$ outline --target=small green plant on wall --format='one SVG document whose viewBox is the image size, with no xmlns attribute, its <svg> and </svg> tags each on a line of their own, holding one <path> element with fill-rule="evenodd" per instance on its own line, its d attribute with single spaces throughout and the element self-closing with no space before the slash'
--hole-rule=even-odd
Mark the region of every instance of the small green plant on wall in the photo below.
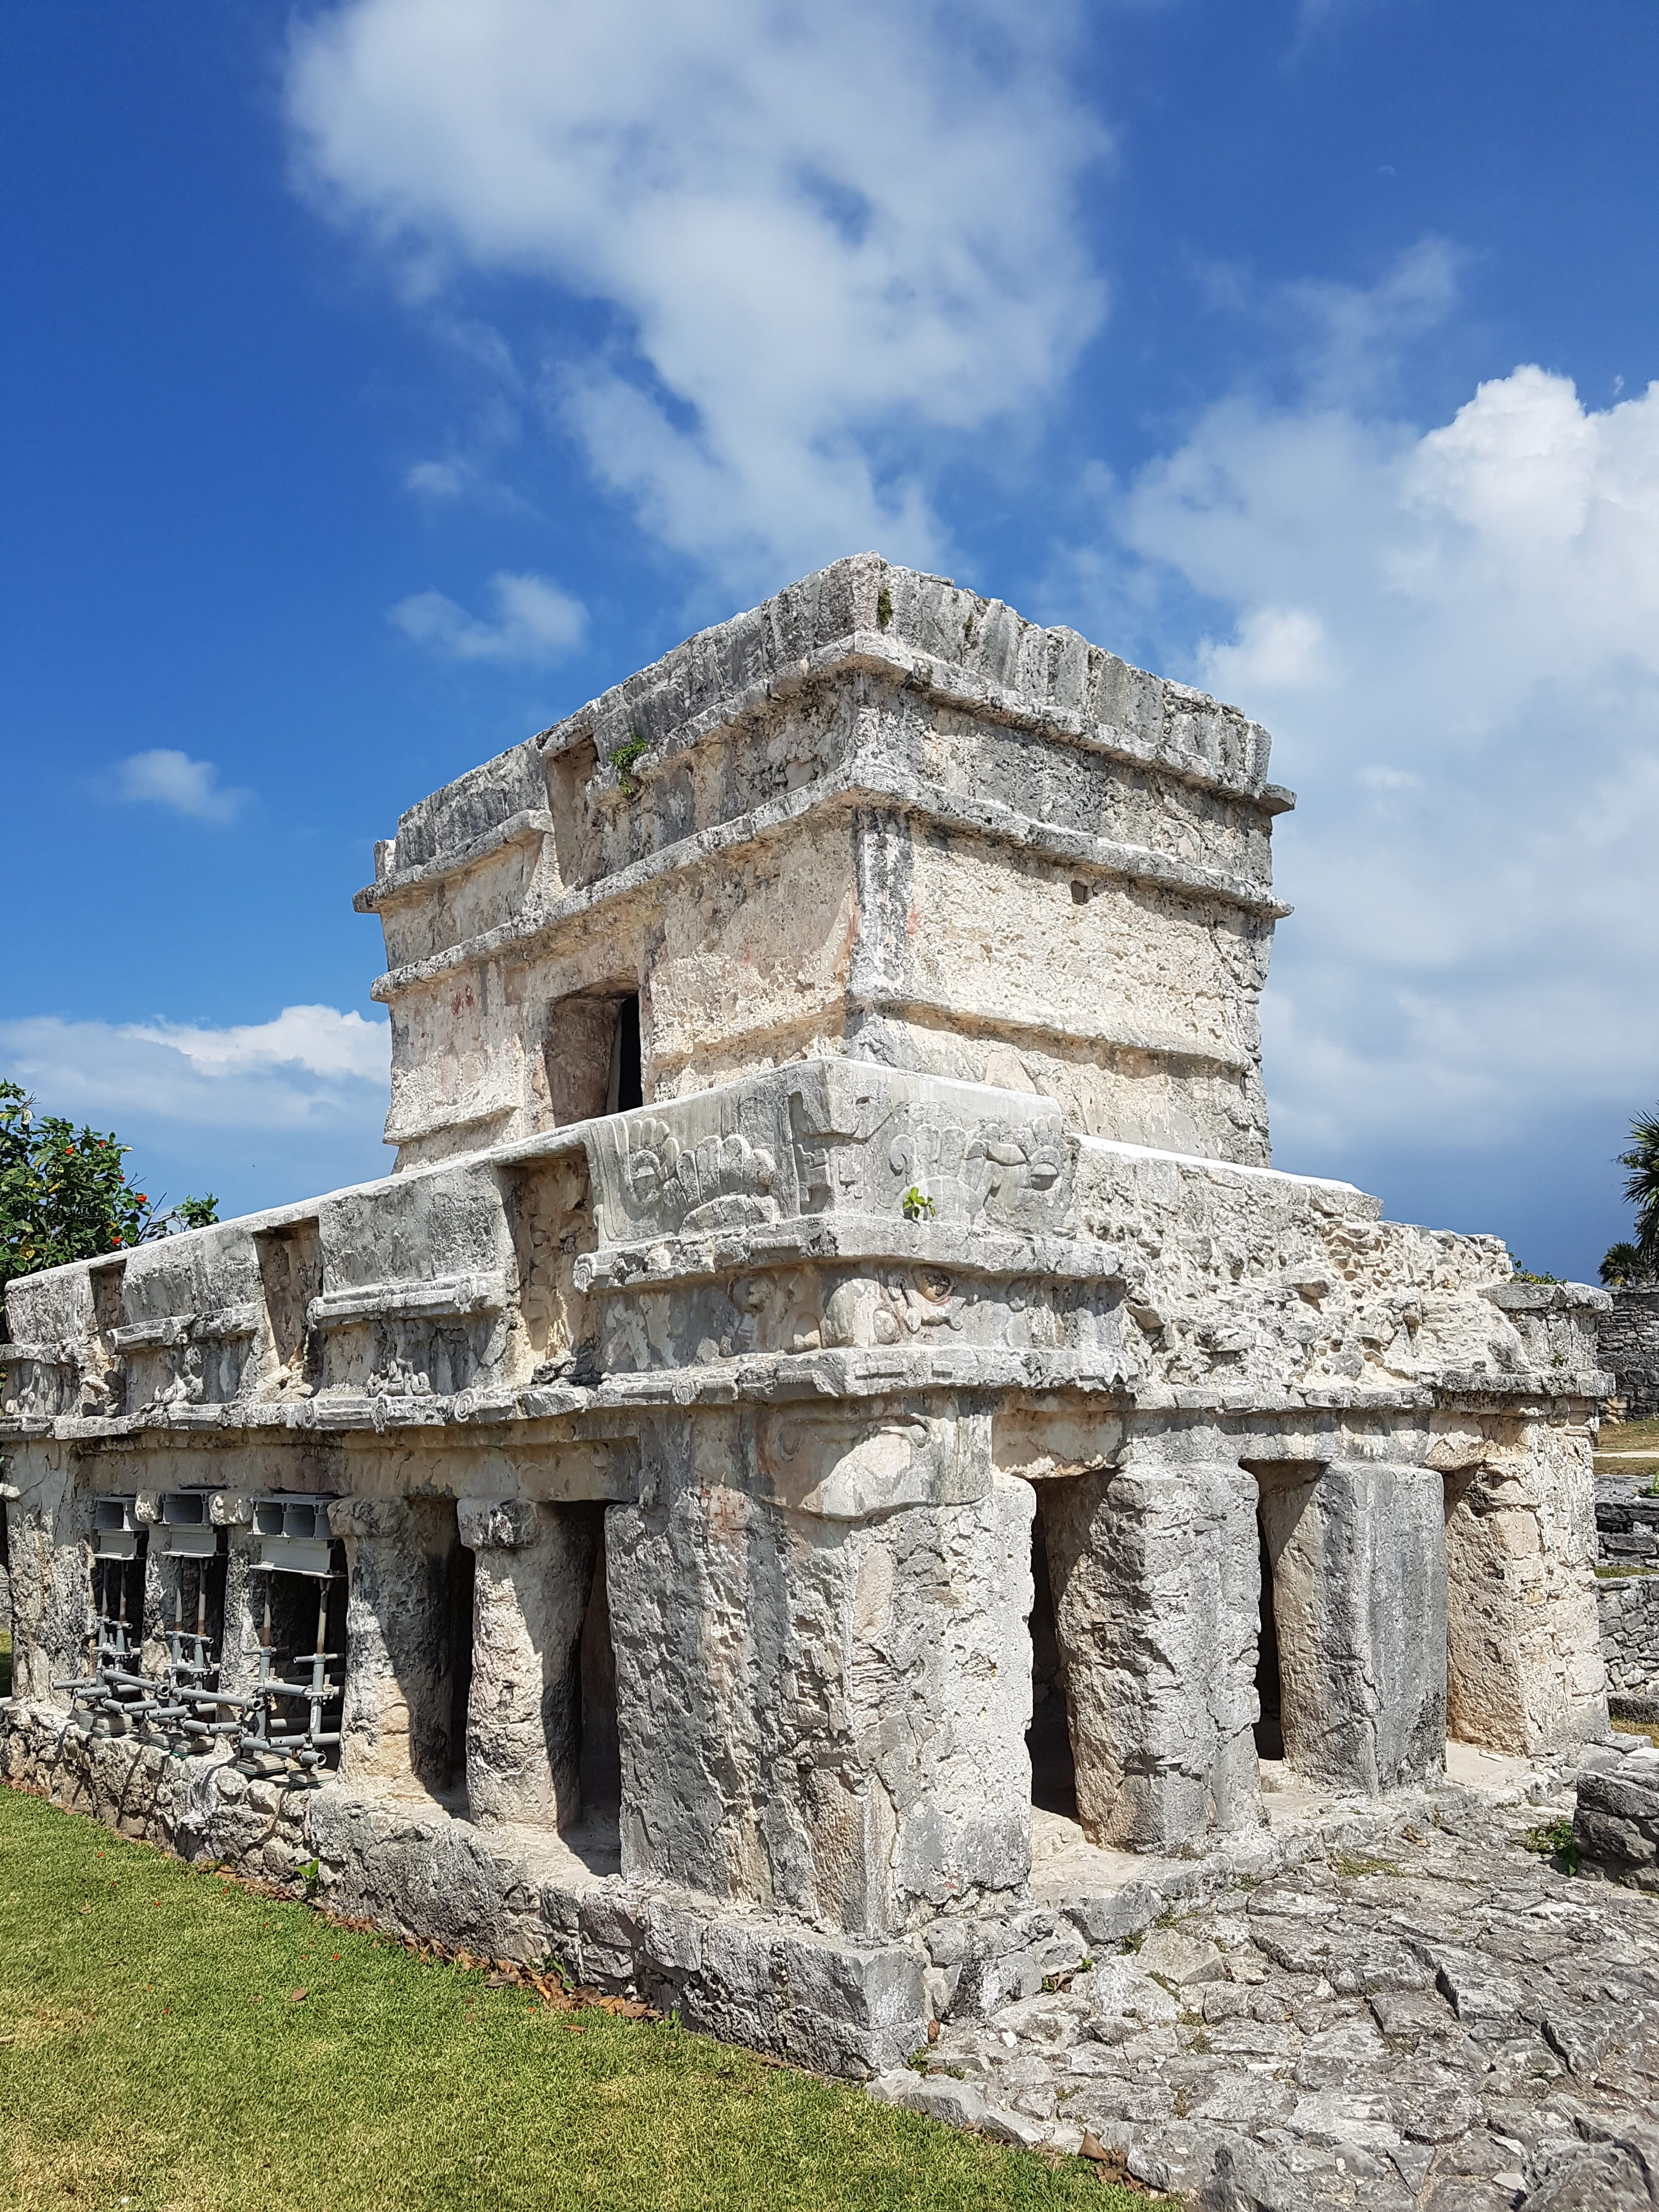
<svg viewBox="0 0 1659 2212">
<path fill-rule="evenodd" d="M 607 763 L 617 770 L 618 787 L 625 797 L 635 796 L 640 787 L 629 773 L 648 750 L 648 741 L 637 729 L 630 731 L 629 738 L 606 755 Z"/>
<path fill-rule="evenodd" d="M 936 1211 L 934 1200 L 913 1185 L 904 1193 L 902 1203 L 903 1215 L 907 1220 L 916 1221 L 933 1218 Z"/>
</svg>

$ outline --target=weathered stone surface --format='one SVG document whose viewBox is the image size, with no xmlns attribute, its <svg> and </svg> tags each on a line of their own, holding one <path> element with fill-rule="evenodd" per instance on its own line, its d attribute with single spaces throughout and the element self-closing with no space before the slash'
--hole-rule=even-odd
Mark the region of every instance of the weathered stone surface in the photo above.
<svg viewBox="0 0 1659 2212">
<path fill-rule="evenodd" d="M 1332 1784 L 1373 1790 L 1423 1778 L 1442 1764 L 1446 1731 L 1447 1610 L 1443 1479 L 1431 1469 L 1388 1463 L 1337 1462 L 1291 1480 L 1263 1483 L 1263 1522 L 1273 1577 L 1285 1756 L 1295 1771 Z"/>
<path fill-rule="evenodd" d="M 1623 1401 L 1626 1419 L 1637 1421 L 1659 1415 L 1659 1285 L 1622 1286 L 1612 1291 L 1607 1310 L 1599 1316 L 1597 1364 L 1613 1373 L 1617 1396 Z"/>
<path fill-rule="evenodd" d="M 1621 1474 L 1604 1462 L 1595 1480 L 1595 1516 L 1599 1574 L 1596 1590 L 1601 1649 L 1607 1668 L 1610 1705 L 1620 1716 L 1647 1722 L 1659 1720 L 1659 1502 L 1648 1469 Z M 1603 1442 L 1617 1445 L 1619 1429 L 1604 1431 Z"/>
<path fill-rule="evenodd" d="M 1238 1464 L 1164 1463 L 1149 1455 L 1111 1474 L 1059 1486 L 1044 1511 L 1047 1544 L 1076 1767 L 1079 1813 L 1086 1833 L 1098 1842 L 1156 1849 L 1255 1820 L 1259 1782 L 1251 1732 L 1257 1606 L 1254 1486 Z"/>
<path fill-rule="evenodd" d="M 345 1541 L 349 1593 L 346 1619 L 348 1658 L 342 1725 L 341 1776 L 349 1784 L 404 1778 L 441 1788 L 451 1761 L 453 1700 L 447 1620 L 455 1519 L 438 1501 L 372 1498 L 340 1500 L 331 1510 L 332 1529 Z"/>
<path fill-rule="evenodd" d="M 1467 1474 L 1441 1460 L 1449 1474 L 1446 1547 L 1450 1632 L 1449 1697 L 1451 1733 L 1465 1741 L 1533 1755 L 1570 1740 L 1576 1729 L 1587 1741 L 1603 1733 L 1593 1715 L 1605 1707 L 1605 1668 L 1589 1626 L 1595 1610 L 1594 1486 L 1589 1427 L 1574 1423 L 1525 1425 L 1512 1449 L 1487 1453 Z"/>
<path fill-rule="evenodd" d="M 929 1911 L 1021 1887 L 1029 1864 L 1029 1776 L 1021 1755 L 1030 1690 L 1024 1622 L 1030 1607 L 1030 1489 L 981 1468 L 980 1498 L 960 1504 L 904 1504 L 874 1523 L 778 1510 L 726 1480 L 699 1485 L 695 1468 L 670 1469 L 665 1454 L 647 1504 L 611 1510 L 609 1523 L 610 1596 L 624 1759 L 623 1860 L 630 1874 L 670 1875 L 709 1893 L 786 1905 L 827 1925 L 874 1934 L 907 1925 Z M 931 1439 L 927 1423 L 823 1423 L 811 1410 L 762 1425 L 758 1448 L 798 1462 L 815 1455 L 809 1495 L 825 1488 L 824 1461 L 863 1453 L 887 1466 L 936 1449 L 955 1462 L 956 1438 Z M 782 1771 L 803 1777 L 803 1795 L 780 1796 L 764 1779 Z"/>
<path fill-rule="evenodd" d="M 1639 1888 L 1659 1893 L 1659 1751 L 1638 1737 L 1626 1736 L 1589 1751 L 1579 1772 L 1573 1832 L 1585 1861 Z"/>
<path fill-rule="evenodd" d="M 1560 1803 L 1511 1804 L 1443 1786 L 1358 1820 L 1348 1816 L 1267 1884 L 1221 1893 L 1071 1982 L 1069 1995 L 1002 2004 L 977 2021 L 949 2021 L 926 2055 L 927 2072 L 872 2084 L 872 2094 L 973 2125 L 1000 2108 L 1043 2116 L 1044 2141 L 1061 2148 L 1061 2127 L 1082 2127 L 1151 2185 L 1192 2191 L 1206 2212 L 1309 2212 L 1323 2206 L 1395 2205 L 1436 2212 L 1467 2206 L 1646 2206 L 1655 2142 L 1650 2114 L 1659 2079 L 1659 1925 L 1650 1901 L 1608 1886 L 1575 1882 L 1517 1844 L 1523 1831 Z M 1324 1969 L 1338 1959 L 1374 1959 L 1415 1954 L 1416 1985 L 1334 1984 Z M 1194 1969 L 1219 1959 L 1244 1980 L 1198 1980 Z"/>
<path fill-rule="evenodd" d="M 470 1687 L 467 1707 L 465 1778 L 470 1807 L 474 1819 L 559 1828 L 569 1826 L 581 1815 L 579 1650 L 600 1543 L 596 1509 L 583 1505 L 538 1506 L 523 1500 L 462 1500 L 457 1509 L 460 1540 L 477 1553 Z"/>
<path fill-rule="evenodd" d="M 887 2074 L 945 2023 L 1025 2005 L 1006 2033 L 1033 2065 L 984 2093 L 983 2126 L 1017 2141 L 1120 2122 L 1131 2172 L 1195 2190 L 1243 2129 L 1298 2179 L 1339 2159 L 1374 2192 L 1450 2187 L 1437 2151 L 1461 2107 L 1438 2072 L 1504 2039 L 1595 2066 L 1600 2014 L 1555 1990 L 1547 2033 L 1508 1996 L 1540 1963 L 1518 1935 L 1305 1911 L 1262 1808 L 1310 1791 L 1398 1792 L 1436 1776 L 1445 1736 L 1565 1759 L 1605 1735 L 1590 1477 L 1599 1291 L 1515 1284 L 1501 1243 L 1389 1223 L 1358 1190 L 1269 1167 L 1256 1011 L 1273 923 L 1266 735 L 1235 712 L 947 584 L 860 556 L 805 580 L 410 810 L 376 861 L 392 1031 L 392 1177 L 9 1285 L 1 1399 L 16 1696 L 3 1718 L 6 1771 L 127 1829 L 286 1881 L 314 1858 L 325 1893 L 383 1923 L 568 1969 L 817 2066 Z M 1440 2005 L 1408 2052 L 1417 2134 L 1381 2087 L 1346 2094 L 1343 2067 L 1385 2074 L 1363 2004 L 1389 1994 Z M 188 1690 L 179 1617 L 188 1589 L 210 1626 L 216 1704 Z M 1640 1830 L 1628 1789 L 1580 1809 L 1601 1850 Z M 1071 2049 L 1092 2106 L 1075 2110 L 1034 2054 Z M 189 1526 L 202 1566 L 177 1565 L 167 1531 Z M 1168 1908 L 1215 1915 L 1212 1929 L 1159 1929 Z M 235 1758 L 186 1759 L 211 1727 Z"/>
</svg>

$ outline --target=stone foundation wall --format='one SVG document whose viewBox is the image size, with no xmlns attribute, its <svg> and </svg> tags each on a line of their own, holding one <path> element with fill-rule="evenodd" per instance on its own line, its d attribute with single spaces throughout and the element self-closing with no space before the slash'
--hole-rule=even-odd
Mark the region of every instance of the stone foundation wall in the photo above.
<svg viewBox="0 0 1659 2212">
<path fill-rule="evenodd" d="M 1615 1374 L 1617 1395 L 1626 1401 L 1626 1418 L 1633 1420 L 1659 1416 L 1659 1288 L 1615 1288 L 1611 1310 L 1599 1316 L 1598 1353 L 1600 1367 Z"/>
<path fill-rule="evenodd" d="M 1607 1672 L 1609 1703 L 1617 1717 L 1659 1718 L 1659 1573 L 1636 1573 L 1601 1579 L 1597 1593 L 1602 1652 Z"/>
<path fill-rule="evenodd" d="M 1609 1699 L 1620 1717 L 1659 1717 L 1659 1496 L 1650 1495 L 1650 1478 L 1644 1474 L 1597 1476 L 1595 1512 L 1598 1563 L 1602 1569 L 1619 1568 L 1620 1573 L 1598 1575 L 1597 1597 L 1601 1650 L 1607 1672 Z"/>
<path fill-rule="evenodd" d="M 538 1965 L 551 1958 L 579 1985 L 637 1997 L 699 2029 L 833 2074 L 864 2078 L 896 2068 L 927 2042 L 933 2021 L 974 2020 L 1118 1948 L 1176 1903 L 1195 1906 L 1246 1879 L 1264 1881 L 1306 1853 L 1308 1839 L 1257 1830 L 1188 1860 L 1143 1862 L 1125 1886 L 992 1913 L 939 1915 L 899 1942 L 844 1941 L 669 1885 L 601 1873 L 556 1835 L 523 1826 L 480 1826 L 417 1800 L 247 1779 L 223 1758 L 179 1759 L 132 1740 L 92 1740 L 66 1729 L 60 1711 L 15 1700 L 0 1703 L 0 1779 L 198 1864 L 218 1865 L 395 1934 L 480 1956 Z"/>
</svg>

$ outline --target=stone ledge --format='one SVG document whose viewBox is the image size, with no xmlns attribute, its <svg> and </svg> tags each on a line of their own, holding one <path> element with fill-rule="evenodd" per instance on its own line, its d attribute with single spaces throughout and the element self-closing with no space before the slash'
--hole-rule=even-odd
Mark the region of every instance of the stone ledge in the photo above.
<svg viewBox="0 0 1659 2212">
<path fill-rule="evenodd" d="M 354 894 L 354 910 L 365 914 L 375 912 L 407 893 L 438 884 L 465 872 L 519 843 L 538 841 L 554 830 L 553 816 L 544 809 L 528 809 L 434 859 L 392 872 Z"/>
<path fill-rule="evenodd" d="M 862 763 L 858 763 L 680 838 L 586 884 L 560 892 L 543 905 L 374 979 L 370 995 L 386 1003 L 454 969 L 509 952 L 515 953 L 604 905 L 632 896 L 675 872 L 783 831 L 821 809 L 872 800 L 890 807 L 902 797 L 907 811 L 969 833 L 1016 845 L 1068 866 L 1081 866 L 1199 900 L 1216 901 L 1268 919 L 1283 918 L 1291 911 L 1267 886 L 1158 852 L 1061 830 L 1004 808 L 994 813 L 982 802 L 969 803 L 939 787 L 885 777 Z"/>
<path fill-rule="evenodd" d="M 1577 1282 L 1537 1283 L 1512 1279 L 1486 1286 L 1480 1295 L 1505 1312 L 1608 1312 L 1613 1304 L 1612 1294 L 1605 1289 Z"/>
<path fill-rule="evenodd" d="M 1137 763 L 1236 784 L 1252 798 L 1264 796 L 1268 745 L 1265 732 L 1238 712 L 1190 689 L 1138 670 L 1066 628 L 1045 629 L 949 580 L 890 563 L 872 551 L 843 558 L 727 622 L 699 634 L 546 731 L 536 740 L 545 757 L 591 740 L 602 755 L 636 732 L 652 747 L 684 732 L 689 742 L 732 724 L 850 660 L 929 685 L 958 707 L 1099 735 Z M 1276 811 L 1290 795 L 1273 787 Z"/>
<path fill-rule="evenodd" d="M 1224 1419 L 1277 1414 L 1501 1410 L 1522 1418 L 1534 1406 L 1543 1417 L 1558 1418 L 1562 1398 L 1593 1406 L 1607 1394 L 1607 1377 L 1593 1370 L 1494 1375 L 1474 1370 L 1444 1370 L 1390 1384 L 1229 1382 L 1219 1378 L 1195 1385 L 1142 1385 L 1134 1365 L 1101 1352 L 1054 1347 L 919 1350 L 896 1346 L 732 1356 L 688 1366 L 614 1372 L 596 1384 L 504 1384 L 447 1395 L 333 1393 L 295 1401 L 245 1401 L 148 1407 L 131 1416 L 10 1417 L 0 1420 L 0 1437 L 55 1437 L 75 1443 L 115 1443 L 154 1431 L 251 1434 L 275 1427 L 338 1434 L 466 1427 L 476 1431 L 524 1421 L 717 1405 L 878 1398 L 893 1391 L 1011 1391 L 1034 1400 L 1106 1398 L 1143 1413 L 1207 1413 Z"/>
</svg>

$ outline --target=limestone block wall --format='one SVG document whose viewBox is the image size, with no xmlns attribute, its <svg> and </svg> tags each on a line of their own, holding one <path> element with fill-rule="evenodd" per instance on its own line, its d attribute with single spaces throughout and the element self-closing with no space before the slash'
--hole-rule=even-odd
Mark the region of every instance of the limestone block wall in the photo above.
<svg viewBox="0 0 1659 2212">
<path fill-rule="evenodd" d="M 1601 1579 L 1597 1592 L 1601 1639 L 1611 1707 L 1617 1717 L 1659 1720 L 1659 1570 Z"/>
<path fill-rule="evenodd" d="M 1647 1474 L 1601 1476 L 1597 1478 L 1595 1510 L 1601 1573 L 1597 1588 L 1601 1640 L 1614 1712 L 1626 1717 L 1659 1717 L 1659 1498 Z"/>
<path fill-rule="evenodd" d="M 1196 1153 L 1265 1164 L 1268 1155 L 1257 1006 L 1279 904 L 1271 890 L 1270 822 L 1291 798 L 1266 781 L 1267 737 L 1233 709 L 1130 667 L 1068 631 L 1039 629 L 1000 605 L 866 555 L 839 563 L 679 648 L 623 685 L 406 811 L 357 905 L 381 916 L 389 971 L 375 988 L 392 1012 L 392 1100 L 386 1133 L 404 1167 L 601 1112 L 617 1006 L 637 1001 L 643 1101 L 663 1100 L 826 1053 L 1046 1093 L 1079 1128 Z"/>
<path fill-rule="evenodd" d="M 167 1276 L 132 1262 L 141 1320 L 129 1319 L 119 1261 L 58 1272 L 15 1291 L 10 1416 L 40 1444 L 30 1518 L 66 1544 L 82 1482 L 142 1490 L 212 1476 L 227 1494 L 283 1483 L 345 1496 L 526 1496 L 532 1503 L 643 1502 L 646 1439 L 668 1405 L 705 1474 L 790 1511 L 838 1515 L 973 1501 L 994 1469 L 1038 1482 L 1130 1468 L 1157 1441 L 1147 1424 L 1236 1420 L 1217 1457 L 1262 1483 L 1287 1455 L 1318 1468 L 1328 1502 L 1337 1469 L 1375 1457 L 1430 1470 L 1452 1489 L 1452 1584 L 1527 1621 L 1570 1625 L 1513 1647 L 1483 1633 L 1481 1666 L 1534 1681 L 1534 1729 L 1590 1692 L 1569 1681 L 1573 1619 L 1589 1602 L 1587 1430 L 1577 1351 L 1599 1292 L 1559 1293 L 1560 1311 L 1536 1312 L 1494 1243 L 1389 1225 L 1352 1188 L 1073 1135 L 1047 1102 L 828 1060 L 336 1196 L 305 1220 L 296 1209 L 174 1241 Z M 897 1390 L 922 1425 L 877 1449 L 852 1431 L 793 1455 L 724 1412 L 762 1389 L 847 1403 Z M 264 1298 L 246 1323 L 259 1355 L 191 1369 L 183 1391 L 151 1338 L 187 1349 L 222 1325 L 221 1300 L 231 1279 Z M 319 1282 L 292 1344 L 291 1274 Z M 963 1389 L 987 1393 L 983 1436 L 958 1408 Z M 1374 1517 L 1408 1517 L 1401 1476 Z"/>
<path fill-rule="evenodd" d="M 145 1669 L 161 1679 L 174 1580 L 157 1541 L 169 1494 L 204 1498 L 222 1571 L 213 1633 L 228 1692 L 248 1694 L 265 1645 L 320 1638 L 343 1662 L 327 1786 L 296 1811 L 297 1763 L 268 1753 L 253 1779 L 282 1785 L 249 1853 L 313 1848 L 345 1909 L 451 1926 L 488 1866 L 486 1921 L 507 1940 L 609 1953 L 608 1984 L 674 1971 L 715 2021 L 749 2021 L 733 1977 L 750 1975 L 777 2021 L 798 1970 L 821 1989 L 790 2048 L 860 2051 L 916 2029 L 918 2003 L 974 2002 L 997 1978 L 970 1933 L 1032 1913 L 1034 1619 L 1041 1621 L 1054 1813 L 1100 1847 L 1185 1855 L 1260 1826 L 1261 1758 L 1360 1795 L 1433 1778 L 1449 1732 L 1499 1749 L 1565 1753 L 1607 1725 L 1596 1616 L 1590 1434 L 1604 1376 L 1583 1362 L 1602 1293 L 1513 1285 L 1500 1244 L 1395 1224 L 1350 1186 L 1082 1134 L 1046 1099 L 829 1055 L 399 1174 L 353 1191 L 12 1285 L 3 1431 L 18 1660 L 7 1771 L 101 1808 L 124 1803 L 116 1741 L 65 1733 L 96 1644 L 94 1522 L 100 1504 L 131 1508 Z M 313 1501 L 316 1580 L 285 1596 L 259 1531 L 270 1499 Z M 196 1801 L 161 1788 L 166 1754 L 137 1731 L 128 1745 L 168 1836 Z M 191 1786 L 219 1803 L 216 1753 Z"/>
<path fill-rule="evenodd" d="M 1612 1293 L 1610 1310 L 1601 1316 L 1599 1329 L 1599 1363 L 1616 1376 L 1616 1395 L 1625 1401 L 1626 1418 L 1634 1420 L 1659 1416 L 1659 1287 L 1620 1287 Z"/>
</svg>

